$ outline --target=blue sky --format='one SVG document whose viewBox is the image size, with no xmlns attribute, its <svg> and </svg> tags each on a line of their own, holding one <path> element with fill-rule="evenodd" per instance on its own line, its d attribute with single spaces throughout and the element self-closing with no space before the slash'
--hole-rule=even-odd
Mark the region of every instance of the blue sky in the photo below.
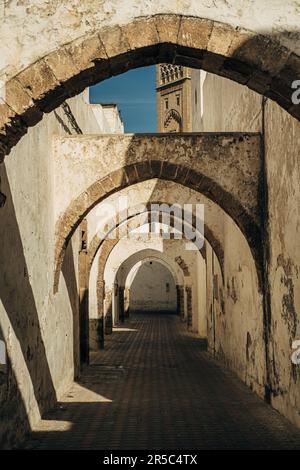
<svg viewBox="0 0 300 470">
<path fill-rule="evenodd" d="M 156 103 L 155 80 L 155 65 L 132 70 L 120 75 L 104 81 L 90 88 L 90 103 L 116 103 L 120 109 L 125 128 L 125 132 L 156 132 Z"/>
</svg>

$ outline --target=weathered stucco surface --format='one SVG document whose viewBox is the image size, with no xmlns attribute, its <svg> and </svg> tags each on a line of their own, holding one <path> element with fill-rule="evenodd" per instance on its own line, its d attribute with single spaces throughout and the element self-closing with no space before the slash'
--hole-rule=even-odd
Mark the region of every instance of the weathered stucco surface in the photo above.
<svg viewBox="0 0 300 470">
<path fill-rule="evenodd" d="M 84 136 L 76 138 L 56 139 L 54 143 L 55 178 L 55 193 L 60 195 L 59 200 L 56 204 L 56 254 L 55 267 L 56 273 L 54 289 L 56 289 L 61 264 L 66 243 L 84 216 L 90 210 L 106 196 L 132 184 L 155 177 L 175 181 L 202 193 L 220 205 L 239 225 L 247 237 L 258 263 L 260 246 L 260 216 L 261 212 L 259 196 L 261 188 L 261 150 L 260 137 L 256 134 L 222 134 L 218 135 L 206 134 L 192 135 L 164 135 Z M 65 175 L 72 179 L 74 184 L 65 186 Z"/>
<path fill-rule="evenodd" d="M 55 190 L 60 194 L 55 206 L 55 212 L 57 218 L 63 214 L 75 199 L 79 197 L 98 181 L 120 169 L 137 164 L 137 172 L 139 162 L 148 165 L 151 160 L 175 165 L 184 166 L 196 172 L 202 176 L 194 185 L 211 197 L 217 199 L 217 191 L 227 193 L 252 217 L 254 221 L 258 224 L 259 212 L 257 197 L 259 189 L 261 168 L 260 147 L 260 138 L 258 134 L 224 134 L 216 135 L 203 133 L 191 135 L 178 135 L 174 134 L 166 135 L 115 135 L 83 136 L 64 138 L 58 138 L 54 140 Z M 122 188 L 122 173 L 117 173 L 116 183 Z M 170 166 L 170 179 L 177 177 L 174 166 Z M 66 174 L 73 180 L 73 185 L 64 185 Z M 201 187 L 201 179 L 206 180 L 211 184 Z M 99 187 L 99 199 L 103 196 Z M 223 207 L 228 213 L 231 207 Z M 94 200 L 90 198 L 90 206 Z M 186 178 L 188 184 L 188 174 Z M 220 205 L 225 203 L 220 201 Z"/>
<path fill-rule="evenodd" d="M 259 131 L 263 132 L 265 168 L 267 187 L 267 214 L 265 218 L 267 242 L 266 264 L 267 276 L 267 307 L 265 326 L 267 335 L 268 365 L 268 389 L 269 399 L 272 404 L 296 424 L 299 425 L 300 396 L 299 391 L 299 366 L 293 365 L 291 359 L 293 341 L 299 338 L 300 307 L 299 290 L 299 174 L 300 128 L 298 122 L 270 100 L 266 101 L 260 96 L 233 82 L 208 74 L 204 84 L 204 114 L 200 125 L 202 130 L 213 132 L 226 131 Z M 236 273 L 234 280 L 236 293 L 238 292 L 247 268 L 244 264 L 240 273 Z M 253 304 L 249 298 L 248 311 Z M 253 346 L 253 337 L 247 343 Z M 233 304 L 228 311 L 233 311 Z M 215 121 L 210 117 L 215 115 Z"/>
<path fill-rule="evenodd" d="M 60 398 L 78 373 L 79 365 L 79 349 L 78 326 L 79 305 L 76 300 L 78 295 L 78 253 L 79 237 L 77 231 L 67 249 L 62 271 L 61 283 L 55 297 L 50 285 L 53 281 L 54 245 L 54 203 L 53 164 L 51 148 L 53 135 L 70 135 L 79 131 L 92 133 L 101 131 L 92 111 L 86 101 L 86 96 L 81 95 L 70 100 L 48 116 L 27 134 L 18 147 L 13 150 L 10 160 L 0 165 L 1 193 L 6 196 L 5 204 L 1 208 L 0 239 L 0 323 L 1 337 L 5 340 L 9 364 L 7 376 L 1 385 L 0 428 L 1 446 L 10 446 L 26 432 L 30 426 L 34 429 L 43 412 Z"/>
<path fill-rule="evenodd" d="M 94 18 L 88 18 L 94 12 L 95 2 L 84 3 L 77 11 L 76 20 L 68 8 L 59 10 L 61 16 L 53 31 L 53 16 L 58 13 L 57 6 L 42 3 L 32 8 L 13 3 L 13 19 L 15 28 L 20 17 L 31 27 L 29 19 L 43 28 L 43 37 L 50 35 L 41 47 L 29 46 L 32 39 L 32 30 L 29 39 L 23 27 L 24 38 L 13 57 L 8 54 L 2 69 L 2 101 L 0 107 L 0 154 L 2 159 L 27 131 L 28 127 L 36 124 L 43 117 L 43 113 L 51 111 L 68 97 L 83 91 L 85 87 L 134 67 L 167 61 L 203 69 L 234 80 L 274 100 L 291 114 L 299 119 L 299 108 L 291 101 L 291 86 L 300 69 L 300 59 L 295 50 L 297 34 L 292 13 L 282 19 L 283 10 L 276 8 L 276 15 L 267 15 L 269 25 L 261 35 L 257 30 L 258 24 L 253 22 L 253 30 L 243 27 L 243 10 L 222 2 L 224 10 L 231 18 L 232 23 L 215 21 L 216 5 L 204 8 L 202 4 L 177 2 L 174 11 L 169 4 L 163 5 L 150 2 L 146 17 L 142 15 L 141 2 L 133 2 L 124 13 L 124 3 L 115 17 L 110 3 L 104 2 Z M 5 38 L 8 32 L 10 8 L 4 8 L 5 19 L 3 26 Z M 285 24 L 285 35 L 281 38 L 280 22 Z M 293 2 L 290 12 L 297 14 L 297 5 Z M 59 23 L 66 13 L 65 24 Z M 14 51 L 12 40 L 8 51 Z M 62 39 L 60 43 L 60 31 L 62 27 Z M 67 42 L 65 35 L 68 30 L 69 34 Z M 86 24 L 80 32 L 81 23 Z M 34 51 L 33 56 L 26 51 Z M 37 30 L 34 38 L 40 34 Z"/>
<path fill-rule="evenodd" d="M 101 205 L 106 203 L 118 208 L 118 197 L 127 198 L 128 207 L 146 206 L 150 202 L 164 201 L 171 206 L 174 202 L 174 194 L 176 194 L 176 202 L 180 204 L 189 203 L 205 205 L 205 221 L 219 240 L 222 250 L 226 247 L 226 253 L 222 272 L 218 258 L 211 251 L 209 244 L 206 245 L 207 280 L 203 280 L 203 273 L 200 268 L 197 276 L 197 264 L 190 260 L 193 266 L 192 279 L 196 281 L 197 286 L 192 286 L 193 317 L 191 325 L 192 330 L 204 336 L 207 328 L 209 348 L 215 355 L 223 360 L 254 390 L 262 397 L 264 393 L 265 367 L 265 354 L 263 336 L 263 313 L 262 296 L 259 292 L 258 278 L 255 264 L 249 247 L 241 232 L 226 213 L 214 203 L 196 191 L 170 181 L 154 179 L 138 183 L 110 196 L 90 212 L 88 219 L 95 220 L 102 212 Z M 112 258 L 118 265 L 137 249 L 136 243 L 125 240 L 116 244 L 113 239 L 100 262 L 96 255 L 91 272 L 90 285 L 91 312 L 95 318 L 99 312 L 96 303 L 95 280 L 97 276 L 97 266 L 107 269 L 111 274 L 103 279 L 105 287 L 110 293 L 113 305 L 118 303 L 116 296 L 112 296 L 115 271 L 104 267 L 110 265 Z M 91 241 L 96 233 L 96 225 L 92 224 Z M 207 311 L 207 318 L 204 322 L 201 313 Z M 147 240 L 142 244 L 158 243 Z M 209 259 L 214 256 L 213 266 Z M 184 259 L 188 255 L 182 254 Z M 129 209 L 129 215 L 133 214 Z M 207 281 L 207 293 L 205 289 Z M 214 288 L 210 287 L 213 282 Z"/>
<path fill-rule="evenodd" d="M 61 284 L 58 294 L 55 298 L 49 290 L 49 282 L 53 275 L 53 204 L 53 190 L 51 174 L 50 144 L 48 136 L 54 133 L 65 133 L 63 123 L 68 126 L 63 110 L 59 109 L 29 133 L 12 155 L 11 161 L 1 165 L 1 190 L 7 197 L 5 205 L 1 210 L 1 245 L 0 296 L 1 328 L 6 344 L 11 367 L 5 399 L 1 404 L 1 434 L 5 437 L 7 446 L 15 440 L 16 430 L 20 437 L 28 427 L 27 423 L 34 426 L 44 410 L 48 408 L 73 380 L 74 371 L 73 354 L 73 317 L 77 311 L 72 312 L 65 280 Z M 69 246 L 64 267 L 65 275 L 71 273 L 72 263 L 76 263 L 76 252 Z M 76 277 L 68 286 L 71 292 L 76 293 Z M 57 361 L 58 350 L 63 361 Z M 12 252 L 17 261 L 12 263 Z M 23 408 L 22 414 L 16 411 Z M 27 166 L 30 159 L 30 170 Z"/>
</svg>

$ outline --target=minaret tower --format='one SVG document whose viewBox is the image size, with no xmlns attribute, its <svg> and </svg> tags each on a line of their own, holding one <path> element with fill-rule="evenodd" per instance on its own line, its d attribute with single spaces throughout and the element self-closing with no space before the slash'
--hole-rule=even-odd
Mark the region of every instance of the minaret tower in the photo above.
<svg viewBox="0 0 300 470">
<path fill-rule="evenodd" d="M 192 128 L 191 91 L 191 69 L 179 65 L 165 64 L 158 64 L 156 70 L 157 111 L 157 131 L 163 133 L 186 132 L 191 132 Z"/>
</svg>

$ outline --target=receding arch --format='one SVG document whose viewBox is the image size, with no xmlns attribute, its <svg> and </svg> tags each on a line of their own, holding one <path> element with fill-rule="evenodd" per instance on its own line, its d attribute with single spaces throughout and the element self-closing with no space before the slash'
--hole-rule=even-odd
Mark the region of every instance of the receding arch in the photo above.
<svg viewBox="0 0 300 470">
<path fill-rule="evenodd" d="M 118 283 L 120 289 L 127 294 L 128 308 L 121 308 L 130 313 L 140 311 L 154 311 L 179 313 L 178 296 L 178 289 L 180 285 L 173 272 L 168 262 L 162 258 L 150 256 L 141 260 L 134 265 L 129 271 L 124 282 L 123 286 Z M 144 290 L 144 282 L 143 285 L 143 293 L 141 296 L 141 289 L 137 288 L 139 281 L 144 273 L 149 273 L 150 268 L 150 274 L 153 268 L 156 273 L 153 277 L 153 271 L 150 279 L 152 284 L 145 283 L 145 287 L 149 289 L 147 293 L 156 293 L 149 298 Z M 163 289 L 162 279 L 157 279 L 163 272 L 163 278 L 167 280 L 167 284 L 164 284 L 165 289 Z M 156 305 L 157 298 L 157 293 L 161 295 Z M 156 288 L 153 292 L 153 283 L 156 283 Z M 119 307 L 121 302 L 123 302 L 123 295 L 119 301 Z M 137 295 L 137 299 L 133 298 Z"/>
<path fill-rule="evenodd" d="M 66 247 L 71 237 L 80 223 L 90 210 L 110 195 L 133 184 L 155 178 L 175 182 L 201 193 L 220 206 L 236 223 L 245 237 L 250 247 L 256 265 L 260 288 L 262 288 L 262 239 L 261 228 L 236 199 L 217 183 L 206 176 L 186 166 L 157 160 L 148 160 L 120 168 L 94 183 L 76 198 L 56 223 L 56 235 L 54 285 L 54 292 L 57 291 L 62 263 Z"/>
<path fill-rule="evenodd" d="M 178 271 L 183 270 L 179 267 L 177 271 L 164 254 L 158 250 L 152 248 L 150 249 L 146 249 L 140 250 L 136 253 L 132 255 L 121 263 L 115 275 L 115 280 L 123 287 L 125 287 L 126 281 L 129 274 L 132 268 L 139 262 L 156 261 L 167 267 L 171 273 L 177 285 L 183 284 L 184 280 L 184 274 L 182 271 L 182 275 L 179 275 Z M 126 270 L 122 272 L 122 276 L 120 278 L 120 274 L 125 265 L 126 266 Z"/>
<path fill-rule="evenodd" d="M 97 283 L 98 292 L 102 293 L 102 288 L 104 273 L 107 261 L 114 247 L 118 244 L 121 239 L 117 238 L 115 239 L 105 239 L 101 245 L 100 243 L 100 247 L 101 252 L 99 254 L 98 264 Z M 148 224 L 148 213 L 140 213 L 133 217 L 133 218 L 126 221 L 129 226 L 129 230 L 133 230 L 144 225 Z M 180 265 L 178 265 L 182 271 L 183 271 Z"/>
<path fill-rule="evenodd" d="M 224 253 L 223 248 L 220 241 L 217 236 L 204 220 L 204 238 L 208 241 L 216 255 L 219 261 L 221 269 L 224 281 Z M 110 235 L 111 231 L 108 231 L 105 237 L 100 238 L 96 233 L 89 243 L 88 256 L 88 265 L 87 272 L 89 273 L 93 262 L 98 251 L 100 247 L 105 240 Z M 132 219 L 136 216 L 140 214 L 149 214 L 151 210 L 151 205 L 156 204 L 161 205 L 166 203 L 161 201 L 157 202 L 152 202 L 146 203 L 144 211 L 140 211 L 140 204 L 139 204 L 132 208 L 130 208 L 130 214 L 128 217 L 118 221 L 115 228 L 118 228 L 122 224 Z M 193 220 L 192 227 L 195 229 L 197 225 L 195 215 L 192 215 L 192 222 Z M 170 219 L 173 223 L 176 217 L 172 216 L 171 215 Z M 108 222 L 109 227 L 111 222 Z"/>
<path fill-rule="evenodd" d="M 275 101 L 295 118 L 300 119 L 300 108 L 291 102 L 291 84 L 300 74 L 300 57 L 270 36 L 260 34 L 206 18 L 173 14 L 158 14 L 147 17 L 140 17 L 124 25 L 108 27 L 102 27 L 51 52 L 17 73 L 5 83 L 5 99 L 0 111 L 0 150 L 2 159 L 27 131 L 28 127 L 36 124 L 42 119 L 43 113 L 53 110 L 68 98 L 81 92 L 87 87 L 107 78 L 137 67 L 163 62 L 167 62 L 202 69 L 236 81 Z"/>
<path fill-rule="evenodd" d="M 171 273 L 175 281 L 175 285 L 183 287 L 186 283 L 186 278 L 182 267 L 172 260 L 164 253 L 157 249 L 153 248 L 146 248 L 137 251 L 121 262 L 114 276 L 114 283 L 118 283 L 119 289 L 124 289 L 126 284 L 126 280 L 131 270 L 135 265 L 141 261 L 148 260 L 156 261 L 164 264 Z M 104 311 L 101 311 L 101 307 L 100 303 L 104 301 L 101 296 L 101 291 L 98 290 L 99 296 L 99 303 L 100 311 L 99 309 L 100 314 L 104 315 Z M 105 271 L 107 264 L 105 263 L 102 276 L 104 281 L 105 275 Z M 99 259 L 99 266 L 100 264 L 100 257 Z M 102 275 L 99 272 L 98 275 Z"/>
<path fill-rule="evenodd" d="M 177 285 L 180 283 L 179 278 L 176 273 L 173 269 L 171 265 L 163 258 L 154 256 L 155 255 L 151 255 L 137 262 L 136 264 L 140 263 L 142 264 L 150 261 L 154 261 L 166 267 L 171 273 Z M 124 287 L 126 286 L 127 282 L 131 282 L 132 280 L 130 276 L 134 274 L 133 273 L 132 271 L 136 265 L 135 264 L 128 273 L 126 278 L 124 281 Z"/>
<path fill-rule="evenodd" d="M 119 239 L 106 239 L 101 245 L 97 263 L 96 286 L 97 309 L 98 315 L 98 322 L 100 318 L 101 341 L 98 337 L 97 343 L 103 347 L 104 343 L 104 338 L 102 329 L 104 326 L 103 317 L 104 299 L 107 286 L 105 279 L 105 272 L 108 260 L 113 250 L 123 238 Z M 184 295 L 183 288 L 190 278 L 190 273 L 186 271 L 185 266 L 182 262 L 178 262 L 176 259 L 171 261 L 173 267 L 174 273 L 180 273 L 179 277 L 174 274 L 177 283 L 181 316 L 184 317 L 184 306 L 183 301 Z M 130 226 L 131 231 L 142 225 L 147 225 L 149 222 L 147 213 L 142 212 L 127 221 Z M 108 301 L 111 309 L 113 309 L 112 290 L 111 284 L 108 293 Z M 97 328 L 93 322 L 92 325 L 92 337 L 99 327 L 96 322 Z M 198 250 L 205 261 L 206 258 L 206 249 L 202 250 Z M 153 248 L 140 250 L 137 253 L 141 251 L 149 255 L 152 249 Z M 166 256 L 162 251 L 154 250 L 162 256 Z M 222 282 L 224 282 L 223 274 L 221 269 Z M 109 331 L 111 331 L 112 324 L 109 322 L 110 326 Z M 117 279 L 118 275 L 114 275 L 114 279 Z"/>
<path fill-rule="evenodd" d="M 106 268 L 106 264 L 108 260 L 110 255 L 114 249 L 121 239 L 107 239 L 101 244 L 100 249 L 98 260 L 97 281 L 96 280 L 97 298 L 98 312 L 102 311 L 103 298 L 104 290 L 104 273 Z M 135 216 L 127 222 L 130 227 L 130 231 L 143 225 L 148 224 L 148 214 L 141 213 Z M 181 265 L 174 262 L 174 272 L 182 270 L 181 283 L 182 285 L 185 275 L 184 271 Z M 159 250 L 155 250 L 159 253 Z"/>
</svg>

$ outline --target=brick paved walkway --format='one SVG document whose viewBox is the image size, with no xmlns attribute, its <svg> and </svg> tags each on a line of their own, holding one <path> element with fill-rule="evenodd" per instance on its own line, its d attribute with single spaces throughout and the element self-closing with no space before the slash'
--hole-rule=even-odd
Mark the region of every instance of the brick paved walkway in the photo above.
<svg viewBox="0 0 300 470">
<path fill-rule="evenodd" d="M 91 365 L 85 371 L 79 384 L 74 385 L 62 403 L 48 415 L 38 431 L 25 443 L 24 448 L 51 449 L 220 449 L 300 448 L 300 432 L 256 396 L 231 373 L 209 357 L 201 340 L 184 334 L 177 318 L 171 315 L 150 315 L 137 315 L 110 336 L 106 344 L 106 350 L 93 355 Z"/>
</svg>

